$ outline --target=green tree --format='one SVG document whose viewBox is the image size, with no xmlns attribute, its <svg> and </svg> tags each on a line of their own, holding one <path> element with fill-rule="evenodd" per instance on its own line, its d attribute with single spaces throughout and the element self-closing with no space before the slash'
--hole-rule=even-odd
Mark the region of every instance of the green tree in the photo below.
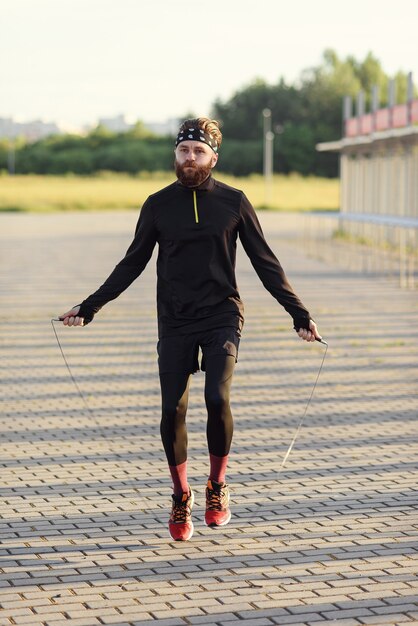
<svg viewBox="0 0 418 626">
<path fill-rule="evenodd" d="M 3 170 L 7 170 L 8 168 L 8 161 L 9 143 L 7 139 L 0 139 L 0 172 Z"/>
<path fill-rule="evenodd" d="M 80 175 L 88 175 L 94 172 L 93 161 L 93 155 L 88 149 L 84 148 L 77 148 L 79 149 L 63 150 L 55 154 L 49 168 L 48 173 L 57 175 L 69 173 L 72 173 Z"/>
<path fill-rule="evenodd" d="M 217 168 L 219 171 L 239 176 L 246 176 L 255 172 L 259 172 L 262 167 L 262 141 L 240 141 L 227 138 L 223 141 L 220 153 Z"/>
<path fill-rule="evenodd" d="M 313 128 L 305 124 L 297 124 L 290 122 L 285 124 L 283 133 L 280 137 L 278 145 L 283 161 L 283 171 L 287 173 L 292 172 L 298 172 L 302 174 L 307 175 L 314 170 L 315 162 L 315 152 L 311 149 L 315 142 Z"/>
<path fill-rule="evenodd" d="M 128 140 L 132 138 L 137 139 L 150 139 L 155 138 L 155 134 L 150 131 L 150 130 L 146 128 L 142 121 L 138 120 L 135 124 L 132 129 L 123 134 L 125 135 Z"/>
<path fill-rule="evenodd" d="M 262 110 L 269 105 L 270 101 L 271 88 L 263 79 L 256 79 L 254 82 L 238 91 L 233 95 L 229 101 L 223 103 L 219 100 L 215 101 L 212 112 L 213 116 L 221 121 L 224 134 L 231 140 L 260 140 L 262 129 Z"/>
<path fill-rule="evenodd" d="M 345 95 L 350 95 L 354 101 L 360 89 L 365 92 L 366 108 L 370 108 L 372 86 L 378 84 L 382 104 L 386 104 L 389 78 L 383 69 L 379 60 L 370 52 L 360 62 L 351 56 L 341 59 L 333 49 L 325 49 L 320 65 L 304 69 L 295 85 L 288 85 L 281 78 L 276 85 L 269 85 L 263 79 L 258 79 L 239 90 L 226 102 L 218 100 L 213 105 L 213 115 L 221 120 L 223 133 L 227 137 L 242 142 L 262 140 L 263 126 L 262 112 L 265 107 L 272 110 L 273 131 L 278 124 L 284 129 L 283 134 L 275 139 L 275 171 L 294 171 L 332 176 L 338 175 L 338 155 L 327 155 L 316 152 L 315 143 L 341 138 L 342 129 L 342 100 Z M 398 102 L 405 101 L 407 77 L 405 73 L 399 71 L 395 76 Z M 233 153 L 227 155 L 222 165 L 230 171 L 234 169 L 229 161 Z M 241 156 L 235 170 L 242 170 L 245 157 Z"/>
<path fill-rule="evenodd" d="M 338 172 L 338 155 L 316 152 L 316 143 L 340 139 L 342 130 L 342 98 L 348 94 L 354 99 L 361 89 L 365 92 L 366 106 L 370 107 L 372 85 L 379 85 L 381 104 L 386 104 L 389 78 L 378 60 L 370 51 L 362 61 L 350 56 L 341 59 L 333 49 L 326 49 L 319 65 L 304 70 L 294 85 L 287 84 L 282 77 L 272 86 L 260 77 L 238 90 L 226 101 L 217 100 L 213 106 L 212 116 L 221 121 L 224 137 L 218 167 L 221 171 L 242 176 L 262 171 L 263 153 L 263 109 L 268 108 L 272 111 L 273 130 L 276 134 L 274 145 L 274 171 L 336 176 Z M 123 133 L 115 133 L 99 125 L 85 137 L 70 135 L 51 136 L 32 144 L 20 142 L 16 144 L 16 171 L 22 173 L 60 173 L 71 172 L 83 174 L 106 170 L 134 173 L 141 171 L 173 170 L 173 139 L 169 137 L 155 137 L 139 119 L 132 129 Z M 395 77 L 398 103 L 406 100 L 407 75 L 400 70 Z M 7 167 L 7 148 L 3 141 L 0 145 L 0 169 Z M 197 117 L 191 111 L 184 118 Z"/>
</svg>

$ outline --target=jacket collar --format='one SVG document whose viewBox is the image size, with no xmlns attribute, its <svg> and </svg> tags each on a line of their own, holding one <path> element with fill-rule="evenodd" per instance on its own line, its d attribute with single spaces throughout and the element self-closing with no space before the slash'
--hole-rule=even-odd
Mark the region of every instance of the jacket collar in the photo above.
<svg viewBox="0 0 418 626">
<path fill-rule="evenodd" d="M 181 189 L 193 191 L 212 191 L 215 185 L 215 181 L 212 177 L 212 175 L 208 175 L 210 176 L 198 186 L 196 187 L 189 187 L 184 185 L 178 180 L 177 179 L 176 183 Z"/>
</svg>

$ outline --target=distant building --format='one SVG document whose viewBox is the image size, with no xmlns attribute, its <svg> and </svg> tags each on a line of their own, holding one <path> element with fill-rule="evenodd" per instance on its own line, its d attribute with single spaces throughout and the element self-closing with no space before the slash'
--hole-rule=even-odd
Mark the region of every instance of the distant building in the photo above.
<svg viewBox="0 0 418 626">
<path fill-rule="evenodd" d="M 50 135 L 61 134 L 62 130 L 55 123 L 49 122 L 44 122 L 41 120 L 35 120 L 27 122 L 17 122 L 13 120 L 13 118 L 0 118 L 0 138 L 8 138 L 23 137 L 29 141 L 35 141 Z"/>
<path fill-rule="evenodd" d="M 317 144 L 318 151 L 335 151 L 340 153 L 341 198 L 341 218 L 373 221 L 377 224 L 394 220 L 398 223 L 403 220 L 410 225 L 409 219 L 418 220 L 418 178 L 416 174 L 418 170 L 418 100 L 413 97 L 412 75 L 409 75 L 408 102 L 397 105 L 393 97 L 386 108 L 379 108 L 376 97 L 371 112 L 364 111 L 364 94 L 360 93 L 358 98 L 356 115 L 351 115 L 351 101 L 347 97 L 344 115 L 344 137 L 340 140 Z M 389 94 L 395 93 L 393 86 Z"/>
<path fill-rule="evenodd" d="M 164 122 L 148 122 L 144 123 L 145 127 L 156 135 L 163 136 L 177 136 L 178 130 L 181 120 L 177 118 L 171 118 Z"/>
<path fill-rule="evenodd" d="M 0 118 L 0 138 L 11 138 L 15 136 L 14 131 L 15 133 L 15 129 L 14 127 L 15 125 L 12 119 L 13 118 Z"/>
<path fill-rule="evenodd" d="M 361 271 L 371 271 L 379 275 L 386 271 L 398 273 L 400 286 L 414 288 L 417 284 L 416 259 L 415 255 L 418 248 L 418 101 L 415 97 L 411 73 L 408 80 L 408 101 L 399 105 L 395 101 L 394 81 L 390 81 L 388 106 L 379 109 L 377 86 L 373 91 L 371 112 L 365 112 L 363 92 L 358 93 L 356 115 L 352 114 L 351 98 L 345 97 L 343 136 L 340 140 L 317 144 L 318 151 L 337 151 L 340 155 L 340 177 L 341 181 L 340 212 L 337 216 L 339 232 L 360 244 L 368 244 L 372 252 L 364 252 L 364 246 L 357 245 L 351 259 L 351 264 L 360 262 Z"/>
<path fill-rule="evenodd" d="M 121 114 L 114 117 L 105 118 L 99 118 L 98 125 L 102 126 L 110 131 L 118 133 L 126 132 L 133 128 L 134 125 L 127 122 L 125 116 Z"/>
<path fill-rule="evenodd" d="M 17 122 L 11 117 L 0 117 L 0 138 L 8 138 L 23 137 L 28 141 L 36 141 L 50 135 L 65 134 L 69 133 L 84 135 L 93 130 L 95 126 L 100 125 L 112 132 L 119 133 L 127 132 L 135 127 L 135 123 L 129 123 L 123 113 L 113 117 L 101 117 L 96 124 L 89 124 L 81 128 L 77 128 L 72 126 L 59 125 L 52 122 L 45 122 L 41 120 L 36 120 L 25 122 Z M 164 122 L 144 122 L 143 126 L 157 136 L 174 136 L 177 134 L 179 125 L 181 120 L 175 118 L 171 118 Z"/>
</svg>

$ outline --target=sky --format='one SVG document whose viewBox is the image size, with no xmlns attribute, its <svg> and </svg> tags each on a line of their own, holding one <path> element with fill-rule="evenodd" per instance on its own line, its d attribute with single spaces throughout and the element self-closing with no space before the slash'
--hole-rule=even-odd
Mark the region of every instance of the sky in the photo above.
<svg viewBox="0 0 418 626">
<path fill-rule="evenodd" d="M 412 71 L 418 85 L 418 0 L 353 0 L 342 2 L 335 0 L 211 0 L 0 0 L 1 35 L 0 42 L 0 117 L 12 117 L 19 122 L 40 119 L 75 127 L 96 122 L 98 118 L 125 114 L 130 121 L 160 122 L 188 114 L 209 115 L 215 99 L 225 100 L 258 77 L 275 84 L 282 76 L 288 83 L 296 82 L 302 70 L 320 64 L 325 48 L 333 48 L 341 58 L 351 55 L 362 61 L 370 50 L 380 61 L 385 71 L 391 76 L 399 70 Z"/>
</svg>

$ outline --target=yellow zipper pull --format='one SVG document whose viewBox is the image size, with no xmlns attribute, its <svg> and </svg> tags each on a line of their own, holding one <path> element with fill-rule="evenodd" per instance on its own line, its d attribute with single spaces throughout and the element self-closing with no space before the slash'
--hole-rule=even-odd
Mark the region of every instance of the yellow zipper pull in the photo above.
<svg viewBox="0 0 418 626">
<path fill-rule="evenodd" d="M 194 189 L 193 191 L 193 200 L 194 204 L 195 222 L 198 223 L 199 223 L 199 219 L 197 205 L 196 191 Z"/>
</svg>

